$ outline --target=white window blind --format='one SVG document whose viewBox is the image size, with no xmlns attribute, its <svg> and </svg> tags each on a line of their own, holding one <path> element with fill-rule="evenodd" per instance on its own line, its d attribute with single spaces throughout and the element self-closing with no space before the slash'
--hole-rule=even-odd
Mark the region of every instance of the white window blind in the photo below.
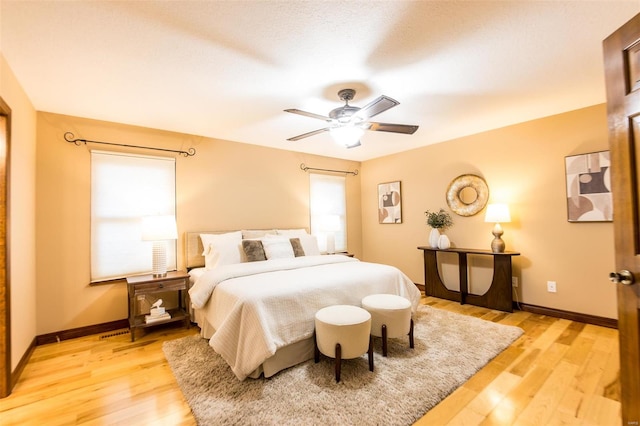
<svg viewBox="0 0 640 426">
<path fill-rule="evenodd" d="M 175 159 L 171 158 L 126 154 L 98 151 L 91 151 L 91 282 L 120 278 L 129 275 L 152 271 L 152 242 L 141 240 L 141 217 L 151 215 L 175 215 Z M 167 242 L 167 269 L 171 270 L 176 268 L 176 241 Z"/>
<path fill-rule="evenodd" d="M 326 252 L 326 246 L 327 234 L 334 231 L 335 239 L 335 250 L 338 252 L 347 250 L 346 213 L 346 178 L 343 176 L 336 176 L 310 173 L 310 211 L 311 233 L 317 237 L 318 241 L 318 245 L 321 252 Z"/>
</svg>

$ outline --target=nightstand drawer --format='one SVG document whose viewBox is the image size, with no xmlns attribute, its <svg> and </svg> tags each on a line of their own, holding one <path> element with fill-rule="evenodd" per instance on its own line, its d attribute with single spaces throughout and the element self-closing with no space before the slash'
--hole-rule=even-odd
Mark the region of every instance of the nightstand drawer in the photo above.
<svg viewBox="0 0 640 426">
<path fill-rule="evenodd" d="M 181 279 L 182 280 L 170 280 L 160 281 L 145 283 L 138 283 L 134 285 L 134 289 L 133 291 L 134 295 L 168 291 L 185 290 L 187 287 L 185 280 Z"/>
</svg>

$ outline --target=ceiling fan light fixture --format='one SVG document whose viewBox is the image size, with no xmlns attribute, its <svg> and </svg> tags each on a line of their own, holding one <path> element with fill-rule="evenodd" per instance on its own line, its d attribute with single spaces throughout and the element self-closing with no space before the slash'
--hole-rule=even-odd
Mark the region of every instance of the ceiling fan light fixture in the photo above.
<svg viewBox="0 0 640 426">
<path fill-rule="evenodd" d="M 295 141 L 329 131 L 335 142 L 341 146 L 348 148 L 360 146 L 360 139 L 365 130 L 405 134 L 413 134 L 418 129 L 418 125 L 411 125 L 375 122 L 370 121 L 371 118 L 399 104 L 399 102 L 385 95 L 380 96 L 361 108 L 348 105 L 355 95 L 355 89 L 343 89 L 338 92 L 340 99 L 344 101 L 345 105 L 331 110 L 327 116 L 296 109 L 285 109 L 284 111 L 324 121 L 329 126 L 286 139 L 290 141 Z"/>
<path fill-rule="evenodd" d="M 335 142 L 341 146 L 348 148 L 354 147 L 360 145 L 360 139 L 364 133 L 364 129 L 359 126 L 348 125 L 346 126 L 335 126 L 330 128 L 330 133 Z"/>
</svg>

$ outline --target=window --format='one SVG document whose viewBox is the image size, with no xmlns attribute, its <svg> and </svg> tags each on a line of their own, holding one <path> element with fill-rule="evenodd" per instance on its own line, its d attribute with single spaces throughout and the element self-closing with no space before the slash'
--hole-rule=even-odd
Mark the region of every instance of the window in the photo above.
<svg viewBox="0 0 640 426">
<path fill-rule="evenodd" d="M 321 252 L 327 252 L 327 235 L 332 231 L 335 236 L 335 250 L 339 252 L 347 250 L 346 225 L 346 178 L 343 176 L 335 176 L 311 173 L 310 175 L 310 211 L 311 233 L 318 238 L 318 245 Z"/>
<path fill-rule="evenodd" d="M 169 158 L 96 151 L 91 151 L 91 282 L 121 278 L 128 275 L 149 272 L 152 268 L 152 242 L 141 240 L 141 217 L 151 215 L 175 215 L 175 159 Z M 176 269 L 176 242 L 167 245 L 167 270 Z"/>
</svg>

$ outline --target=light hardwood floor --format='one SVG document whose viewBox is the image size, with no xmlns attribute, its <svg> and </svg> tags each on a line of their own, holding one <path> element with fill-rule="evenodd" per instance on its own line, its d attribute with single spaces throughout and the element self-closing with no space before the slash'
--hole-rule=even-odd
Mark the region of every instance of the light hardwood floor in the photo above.
<svg viewBox="0 0 640 426">
<path fill-rule="evenodd" d="M 585 424 L 590 425 L 620 425 L 618 341 L 616 330 L 517 311 L 510 314 L 423 296 L 422 302 L 431 306 L 500 323 L 520 326 L 526 333 L 467 382 L 418 421 L 415 425 L 474 425 L 478 424 L 519 425 Z M 37 347 L 11 395 L 0 400 L 0 425 L 69 425 L 78 424 L 109 425 L 195 425 L 194 420 L 167 363 L 161 348 L 163 341 L 197 333 L 198 329 L 193 327 L 189 330 L 182 328 L 152 329 L 132 343 L 127 330 L 75 339 Z"/>
</svg>

